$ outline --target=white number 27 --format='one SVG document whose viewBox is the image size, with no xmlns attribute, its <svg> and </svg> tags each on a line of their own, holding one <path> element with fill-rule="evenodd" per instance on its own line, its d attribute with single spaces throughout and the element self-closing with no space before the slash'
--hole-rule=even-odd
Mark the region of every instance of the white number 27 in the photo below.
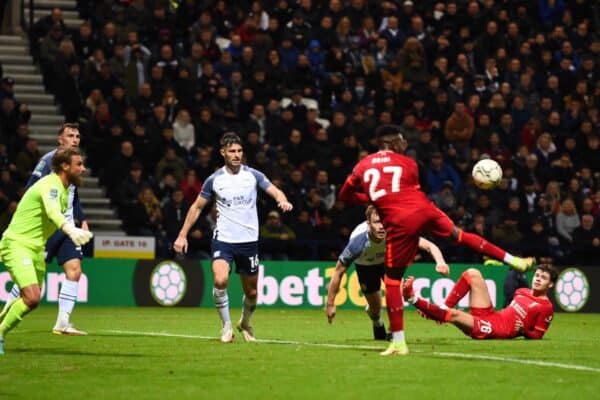
<svg viewBox="0 0 600 400">
<path fill-rule="evenodd" d="M 379 181 L 381 180 L 380 170 L 373 168 L 365 170 L 363 178 L 366 183 L 370 182 L 369 189 L 369 196 L 373 202 L 388 193 L 385 188 L 378 188 Z M 402 167 L 398 166 L 386 166 L 382 169 L 384 174 L 392 174 L 391 181 L 391 187 L 390 189 L 391 193 L 396 193 L 400 191 L 400 181 L 402 174 Z"/>
</svg>

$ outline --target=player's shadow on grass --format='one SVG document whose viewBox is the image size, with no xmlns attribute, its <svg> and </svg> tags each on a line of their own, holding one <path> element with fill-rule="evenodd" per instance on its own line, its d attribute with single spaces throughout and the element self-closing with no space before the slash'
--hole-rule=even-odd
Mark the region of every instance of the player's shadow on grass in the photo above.
<svg viewBox="0 0 600 400">
<path fill-rule="evenodd" d="M 128 353 L 108 352 L 100 352 L 84 351 L 68 349 L 46 348 L 17 348 L 9 350 L 13 353 L 48 355 L 75 356 L 83 356 L 106 357 L 142 358 L 151 358 L 156 356 L 145 354 Z"/>
</svg>

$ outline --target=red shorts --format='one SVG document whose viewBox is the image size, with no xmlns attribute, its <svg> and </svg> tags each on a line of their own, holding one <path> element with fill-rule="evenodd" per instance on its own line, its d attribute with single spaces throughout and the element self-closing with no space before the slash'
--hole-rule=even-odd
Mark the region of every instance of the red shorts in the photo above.
<svg viewBox="0 0 600 400">
<path fill-rule="evenodd" d="M 389 221 L 384 221 L 386 228 L 386 250 L 385 265 L 390 268 L 406 267 L 412 263 L 418 250 L 418 245 L 419 237 L 424 233 L 428 233 L 436 236 L 449 237 L 452 233 L 454 227 L 454 223 L 444 212 L 440 210 L 432 203 L 424 203 L 418 208 L 413 208 L 399 209 L 392 214 Z"/>
<path fill-rule="evenodd" d="M 470 335 L 474 339 L 506 339 L 515 337 L 515 321 L 509 321 L 504 315 L 495 312 L 493 305 L 488 308 L 473 308 L 469 311 L 474 320 L 474 325 Z"/>
</svg>

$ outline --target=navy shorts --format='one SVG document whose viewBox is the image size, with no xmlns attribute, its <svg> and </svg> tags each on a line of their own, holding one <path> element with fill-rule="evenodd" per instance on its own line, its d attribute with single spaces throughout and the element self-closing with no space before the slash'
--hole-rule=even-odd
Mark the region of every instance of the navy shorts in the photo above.
<svg viewBox="0 0 600 400">
<path fill-rule="evenodd" d="M 229 264 L 230 268 L 234 261 L 236 267 L 235 272 L 239 274 L 248 275 L 254 275 L 258 273 L 258 267 L 259 263 L 258 254 L 258 242 L 234 243 L 228 243 L 213 239 L 211 245 L 212 260 L 223 259 Z"/>
<path fill-rule="evenodd" d="M 369 265 L 371 266 L 356 265 L 356 270 L 361 290 L 363 294 L 369 294 L 377 292 L 381 289 L 381 282 L 384 276 L 384 264 L 378 265 Z"/>
<path fill-rule="evenodd" d="M 56 256 L 58 264 L 62 266 L 66 262 L 72 259 L 82 259 L 83 255 L 81 247 L 75 245 L 72 241 L 65 233 L 60 230 L 58 230 L 49 238 L 46 244 L 46 262 L 49 263 Z"/>
</svg>

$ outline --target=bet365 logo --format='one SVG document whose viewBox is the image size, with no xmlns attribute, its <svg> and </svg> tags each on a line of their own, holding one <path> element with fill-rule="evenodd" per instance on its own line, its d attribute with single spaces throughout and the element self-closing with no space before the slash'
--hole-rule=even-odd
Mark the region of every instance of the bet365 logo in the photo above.
<svg viewBox="0 0 600 400">
<path fill-rule="evenodd" d="M 567 268 L 561 272 L 557 280 L 555 288 L 555 297 L 558 304 L 563 310 L 573 312 L 581 310 L 586 304 L 590 295 L 589 283 L 585 274 L 580 270 L 576 268 Z"/>
</svg>

